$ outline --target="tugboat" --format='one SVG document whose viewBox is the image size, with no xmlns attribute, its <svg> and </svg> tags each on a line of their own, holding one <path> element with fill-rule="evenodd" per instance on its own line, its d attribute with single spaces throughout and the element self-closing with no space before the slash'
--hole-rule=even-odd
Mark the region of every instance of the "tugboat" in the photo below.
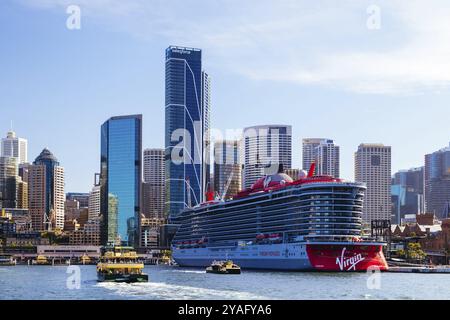
<svg viewBox="0 0 450 320">
<path fill-rule="evenodd" d="M 237 265 L 232 262 L 234 261 L 229 260 L 227 261 L 213 261 L 210 267 L 209 266 L 206 270 L 207 273 L 222 274 L 230 274 L 237 275 L 241 274 L 241 268 Z"/>
<path fill-rule="evenodd" d="M 97 272 L 98 282 L 134 283 L 141 282 L 148 282 L 149 276 L 143 273 L 144 265 L 138 261 L 138 256 L 132 247 L 114 247 L 112 248 L 107 248 L 105 254 L 100 259 L 100 261 L 97 266 Z"/>
</svg>

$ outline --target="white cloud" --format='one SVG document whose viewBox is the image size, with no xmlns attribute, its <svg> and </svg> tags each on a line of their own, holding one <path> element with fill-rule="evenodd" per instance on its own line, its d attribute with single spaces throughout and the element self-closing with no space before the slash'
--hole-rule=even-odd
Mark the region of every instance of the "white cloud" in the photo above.
<svg viewBox="0 0 450 320">
<path fill-rule="evenodd" d="M 31 0 L 19 1 L 24 4 L 43 9 L 56 9 L 72 4 L 80 4 L 85 15 L 111 28 L 123 31 L 145 40 L 162 39 L 169 44 L 196 46 L 203 48 L 208 58 L 207 64 L 215 68 L 220 68 L 257 80 L 280 81 L 302 85 L 314 85 L 361 93 L 392 94 L 404 94 L 447 89 L 450 83 L 450 9 L 443 0 L 429 1 L 374 1 L 381 9 L 381 30 L 369 30 L 366 26 L 367 15 L 366 9 L 371 3 L 364 4 L 360 1 L 343 1 L 337 7 L 334 1 L 306 1 L 288 0 L 275 2 L 267 0 L 152 0 Z"/>
</svg>

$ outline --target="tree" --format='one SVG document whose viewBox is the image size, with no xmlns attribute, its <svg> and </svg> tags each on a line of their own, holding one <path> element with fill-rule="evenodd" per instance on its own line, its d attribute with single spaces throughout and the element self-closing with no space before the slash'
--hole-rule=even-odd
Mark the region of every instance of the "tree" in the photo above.
<svg viewBox="0 0 450 320">
<path fill-rule="evenodd" d="M 421 261 L 425 259 L 426 255 L 426 254 L 421 248 L 421 247 L 420 243 L 408 243 L 407 250 L 407 257 L 412 260 Z"/>
<path fill-rule="evenodd" d="M 406 257 L 406 253 L 404 249 L 398 249 L 400 250 L 396 250 L 398 251 L 396 252 L 399 257 L 404 258 Z"/>
</svg>

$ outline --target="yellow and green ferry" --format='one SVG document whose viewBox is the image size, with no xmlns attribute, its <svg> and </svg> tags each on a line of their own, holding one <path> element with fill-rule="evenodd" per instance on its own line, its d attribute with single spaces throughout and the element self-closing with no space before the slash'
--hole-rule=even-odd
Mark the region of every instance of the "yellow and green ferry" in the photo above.
<svg viewBox="0 0 450 320">
<path fill-rule="evenodd" d="M 148 282 L 149 278 L 147 274 L 143 273 L 144 264 L 139 262 L 137 254 L 132 247 L 115 247 L 113 248 L 107 248 L 105 253 L 102 256 L 97 266 L 97 277 L 99 282 L 135 283 L 140 282 Z"/>
</svg>

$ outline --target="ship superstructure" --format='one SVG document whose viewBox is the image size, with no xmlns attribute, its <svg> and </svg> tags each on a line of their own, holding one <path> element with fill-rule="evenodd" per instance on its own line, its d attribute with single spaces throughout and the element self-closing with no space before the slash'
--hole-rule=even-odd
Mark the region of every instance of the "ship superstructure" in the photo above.
<svg viewBox="0 0 450 320">
<path fill-rule="evenodd" d="M 388 268 L 382 250 L 383 243 L 370 241 L 362 238 L 362 210 L 366 188 L 364 184 L 346 181 L 328 176 L 314 176 L 314 164 L 308 174 L 295 181 L 285 174 L 280 173 L 259 179 L 252 187 L 237 194 L 231 201 L 210 200 L 198 206 L 184 210 L 174 221 L 180 226 L 172 244 L 173 257 L 180 266 L 190 266 L 205 267 L 215 260 L 231 259 L 243 268 L 252 269 L 296 270 L 345 271 L 364 271 L 373 265 L 383 271 Z"/>
</svg>

